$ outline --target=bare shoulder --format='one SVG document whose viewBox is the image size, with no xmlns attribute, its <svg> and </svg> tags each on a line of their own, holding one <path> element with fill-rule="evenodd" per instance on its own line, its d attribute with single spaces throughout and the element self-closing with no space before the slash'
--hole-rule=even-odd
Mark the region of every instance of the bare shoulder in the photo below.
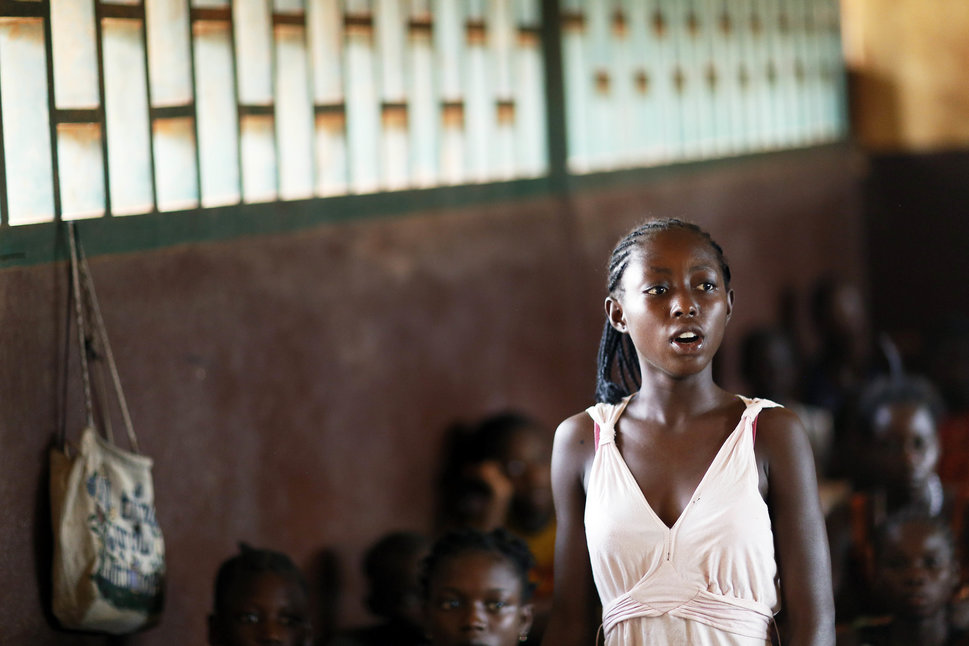
<svg viewBox="0 0 969 646">
<path fill-rule="evenodd" d="M 785 488 L 789 485 L 795 490 L 813 491 L 815 498 L 817 485 L 812 449 L 805 428 L 796 414 L 791 410 L 781 407 L 763 409 L 758 416 L 755 446 L 755 451 L 762 470 L 762 474 L 768 478 L 776 494 L 778 486 Z M 761 485 L 767 484 L 762 480 Z"/>
<path fill-rule="evenodd" d="M 800 450 L 805 447 L 810 452 L 810 446 L 804 426 L 798 416 L 792 410 L 782 407 L 770 407 L 760 411 L 757 421 L 757 448 L 765 450 L 770 454 L 779 451 Z"/>
<path fill-rule="evenodd" d="M 555 437 L 556 441 L 572 444 L 577 443 L 582 444 L 593 438 L 594 422 L 587 412 L 583 411 L 567 418 L 559 424 L 555 432 Z"/>
<path fill-rule="evenodd" d="M 590 463 L 595 454 L 594 437 L 594 423 L 591 417 L 585 412 L 580 412 L 566 419 L 558 426 L 555 432 L 553 450 L 553 463 L 557 463 L 571 471 L 580 473 L 585 471 L 585 466 Z"/>
</svg>

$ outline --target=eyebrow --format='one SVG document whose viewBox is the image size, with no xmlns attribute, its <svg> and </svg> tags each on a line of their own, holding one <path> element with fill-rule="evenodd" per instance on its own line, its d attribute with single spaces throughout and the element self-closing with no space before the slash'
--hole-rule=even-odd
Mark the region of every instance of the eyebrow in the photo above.
<svg viewBox="0 0 969 646">
<path fill-rule="evenodd" d="M 508 594 L 513 595 L 515 591 L 514 589 L 504 588 L 498 587 L 500 588 L 492 588 L 485 591 L 485 594 Z M 439 592 L 442 593 L 451 593 L 463 597 L 470 596 L 457 588 L 447 587 L 442 587 Z"/>
<path fill-rule="evenodd" d="M 691 272 L 700 271 L 716 271 L 716 269 L 713 265 L 705 264 L 700 265 L 693 265 L 687 270 Z M 664 274 L 672 274 L 672 270 L 668 268 L 653 266 L 651 265 L 647 267 L 648 271 Z"/>
</svg>

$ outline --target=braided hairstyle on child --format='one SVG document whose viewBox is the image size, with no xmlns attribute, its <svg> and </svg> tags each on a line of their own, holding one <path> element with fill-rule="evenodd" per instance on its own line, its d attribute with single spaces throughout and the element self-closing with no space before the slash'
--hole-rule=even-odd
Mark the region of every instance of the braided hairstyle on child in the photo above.
<svg viewBox="0 0 969 646">
<path fill-rule="evenodd" d="M 636 349 L 629 335 L 618 331 L 606 319 L 598 352 L 597 363 L 596 401 L 613 404 L 619 402 L 639 387 L 641 375 Z M 723 276 L 725 289 L 729 290 L 731 274 L 722 249 L 708 233 L 695 224 L 674 218 L 648 220 L 633 229 L 618 242 L 609 259 L 607 289 L 609 294 L 615 297 L 621 292 L 621 281 L 635 248 L 657 233 L 677 229 L 693 232 L 709 244 L 716 254 Z"/>
<path fill-rule="evenodd" d="M 432 580 L 442 563 L 454 557 L 471 552 L 484 552 L 500 556 L 512 565 L 521 582 L 521 600 L 527 603 L 531 598 L 535 586 L 530 580 L 530 573 L 534 563 L 534 558 L 526 543 L 503 528 L 498 528 L 488 532 L 472 529 L 462 529 L 452 530 L 437 539 L 422 565 L 421 585 L 424 598 L 429 598 Z"/>
<path fill-rule="evenodd" d="M 286 554 L 272 550 L 254 548 L 245 543 L 239 543 L 239 553 L 223 562 L 217 572 L 214 589 L 214 610 L 217 614 L 224 609 L 226 601 L 232 590 L 239 585 L 242 580 L 262 573 L 269 572 L 295 581 L 304 594 L 308 594 L 308 586 L 301 571 Z"/>
</svg>

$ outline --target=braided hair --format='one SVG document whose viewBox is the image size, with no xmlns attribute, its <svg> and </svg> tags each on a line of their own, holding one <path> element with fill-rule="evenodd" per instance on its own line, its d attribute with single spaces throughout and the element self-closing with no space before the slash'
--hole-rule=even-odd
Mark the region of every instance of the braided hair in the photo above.
<svg viewBox="0 0 969 646">
<path fill-rule="evenodd" d="M 443 563 L 457 556 L 469 553 L 480 552 L 493 554 L 502 558 L 512 566 L 521 583 L 521 597 L 523 603 L 527 603 L 531 598 L 535 586 L 530 580 L 530 572 L 534 565 L 534 558 L 528 546 L 521 539 L 500 527 L 491 531 L 485 532 L 473 529 L 460 529 L 447 532 L 434 543 L 430 553 L 422 562 L 421 585 L 424 600 L 430 599 L 431 582 Z"/>
<path fill-rule="evenodd" d="M 287 578 L 297 583 L 303 593 L 307 594 L 307 584 L 301 571 L 286 554 L 271 550 L 254 548 L 244 543 L 239 543 L 240 552 L 222 563 L 217 573 L 214 588 L 214 612 L 219 615 L 225 608 L 230 592 L 243 581 L 256 575 L 268 572 Z"/>
<path fill-rule="evenodd" d="M 873 438 L 876 415 L 884 405 L 914 405 L 925 409 L 930 415 L 934 423 L 938 424 L 944 412 L 944 405 L 941 397 L 933 384 L 927 379 L 917 375 L 902 374 L 893 376 L 880 376 L 873 379 L 866 384 L 858 396 L 854 408 L 853 430 L 862 442 Z"/>
<path fill-rule="evenodd" d="M 616 404 L 639 387 L 641 376 L 637 352 L 630 336 L 617 330 L 606 319 L 597 356 L 596 402 Z M 681 230 L 694 233 L 707 243 L 715 253 L 723 276 L 725 286 L 728 290 L 731 276 L 729 267 L 721 247 L 708 233 L 695 224 L 674 218 L 649 220 L 636 227 L 624 236 L 615 247 L 609 259 L 608 268 L 607 290 L 610 295 L 617 295 L 621 290 L 621 281 L 633 253 L 641 244 L 658 233 L 673 230 Z"/>
</svg>

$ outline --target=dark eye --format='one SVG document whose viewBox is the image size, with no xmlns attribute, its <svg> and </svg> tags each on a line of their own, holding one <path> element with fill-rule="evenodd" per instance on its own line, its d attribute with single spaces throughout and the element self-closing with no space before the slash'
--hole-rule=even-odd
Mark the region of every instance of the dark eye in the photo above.
<svg viewBox="0 0 969 646">
<path fill-rule="evenodd" d="M 699 291 L 708 292 L 714 291 L 717 287 L 715 283 L 708 281 L 702 281 L 698 286 Z"/>
<path fill-rule="evenodd" d="M 438 605 L 439 609 L 447 611 L 456 609 L 461 606 L 459 599 L 449 598 L 439 600 Z"/>
<path fill-rule="evenodd" d="M 934 555 L 930 555 L 925 558 L 924 565 L 926 569 L 933 570 L 938 570 L 942 569 L 943 565 L 942 559 Z"/>
<path fill-rule="evenodd" d="M 250 625 L 259 623 L 260 619 L 257 613 L 251 612 L 245 612 L 238 614 L 236 619 L 238 623 Z"/>
<path fill-rule="evenodd" d="M 283 626 L 292 627 L 301 626 L 305 623 L 305 619 L 301 616 L 297 615 L 284 615 L 279 619 Z"/>
<path fill-rule="evenodd" d="M 489 612 L 497 612 L 508 605 L 507 602 L 500 600 L 493 600 L 486 603 L 486 607 Z"/>
<path fill-rule="evenodd" d="M 668 290 L 667 286 L 657 285 L 658 286 L 653 286 L 646 289 L 644 293 L 651 295 L 661 295 L 665 294 Z"/>
</svg>

